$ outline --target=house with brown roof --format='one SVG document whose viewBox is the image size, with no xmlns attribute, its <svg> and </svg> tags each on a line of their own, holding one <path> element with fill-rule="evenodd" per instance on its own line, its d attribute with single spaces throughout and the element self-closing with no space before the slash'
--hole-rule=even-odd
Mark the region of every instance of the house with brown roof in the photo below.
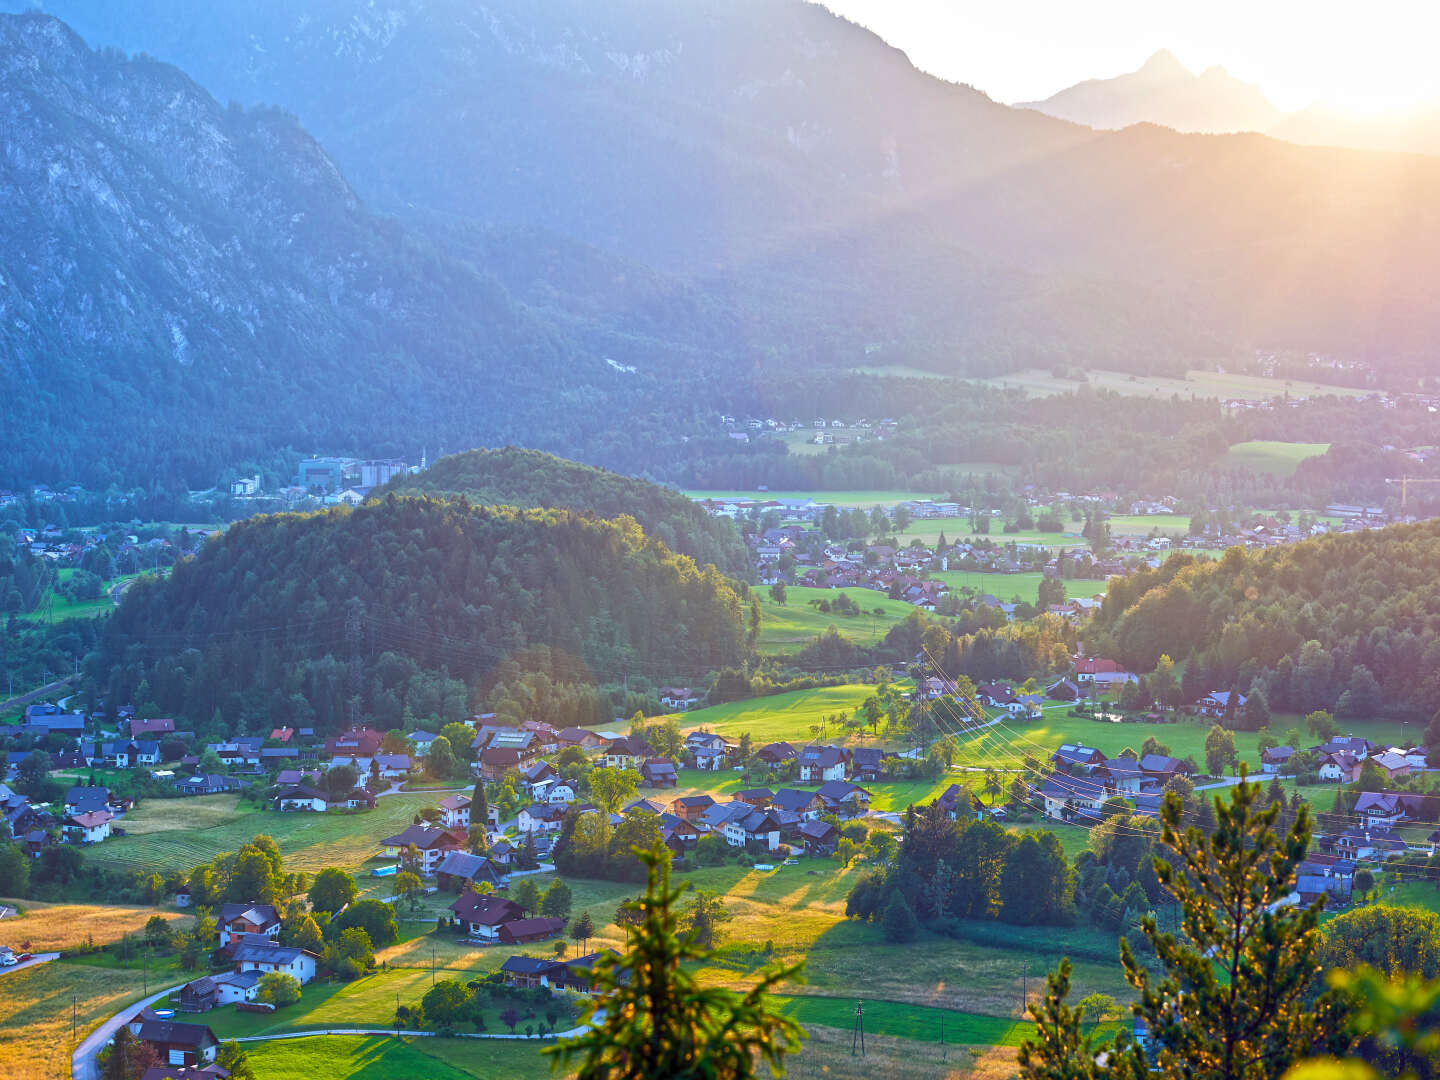
<svg viewBox="0 0 1440 1080">
<path fill-rule="evenodd" d="M 153 1048 L 162 1063 L 172 1066 L 192 1066 L 213 1063 L 220 1043 L 209 1026 L 166 1020 L 140 1020 L 129 1024 L 133 1035 Z"/>
<path fill-rule="evenodd" d="M 223 949 L 234 940 L 246 935 L 260 935 L 270 938 L 278 937 L 282 921 L 276 907 L 268 904 L 238 903 L 227 903 L 222 905 L 217 917 L 217 925 L 220 945 Z"/>
<path fill-rule="evenodd" d="M 101 842 L 110 836 L 113 815 L 104 809 L 90 812 L 73 814 L 66 818 L 62 826 L 63 834 L 67 843 L 88 845 Z"/>
<path fill-rule="evenodd" d="M 669 788 L 678 786 L 678 773 L 674 762 L 666 758 L 647 758 L 640 769 L 643 786 L 657 788 Z"/>
<path fill-rule="evenodd" d="M 670 804 L 670 812 L 685 821 L 693 823 L 711 806 L 715 804 L 716 800 L 708 794 L 694 795 L 675 799 Z"/>
<path fill-rule="evenodd" d="M 382 854 L 388 858 L 403 859 L 412 844 L 419 852 L 419 865 L 416 871 L 423 876 L 431 876 L 444 856 L 452 851 L 463 849 L 467 840 L 465 834 L 456 831 L 422 825 L 411 825 L 400 833 L 382 840 Z"/>
<path fill-rule="evenodd" d="M 522 919 L 523 913 L 519 905 L 508 899 L 492 895 L 483 897 L 473 892 L 465 892 L 449 906 L 461 927 L 470 937 L 488 943 L 498 942 L 501 925 Z"/>
<path fill-rule="evenodd" d="M 456 793 L 448 796 L 440 800 L 439 805 L 441 824 L 447 828 L 468 829 L 470 825 L 470 808 L 472 800 L 471 796 L 463 793 Z"/>
<path fill-rule="evenodd" d="M 131 718 L 129 725 L 131 739 L 140 739 L 147 736 L 173 734 L 176 730 L 175 721 L 171 718 Z"/>
<path fill-rule="evenodd" d="M 597 750 L 606 745 L 607 740 L 592 730 L 575 727 L 567 727 L 560 730 L 559 735 L 559 742 L 562 747 L 574 746 L 587 751 Z"/>
</svg>

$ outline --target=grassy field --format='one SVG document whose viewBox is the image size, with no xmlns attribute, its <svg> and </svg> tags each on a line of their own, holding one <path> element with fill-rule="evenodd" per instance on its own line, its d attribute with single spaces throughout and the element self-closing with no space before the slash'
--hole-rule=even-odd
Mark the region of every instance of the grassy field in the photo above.
<svg viewBox="0 0 1440 1080">
<path fill-rule="evenodd" d="M 866 589 L 834 590 L 795 586 L 787 588 L 786 604 L 782 605 L 772 600 L 767 589 L 756 590 L 763 610 L 758 650 L 763 653 L 792 653 L 801 650 L 829 626 L 834 625 L 849 639 L 863 645 L 869 645 L 879 641 L 891 627 L 916 609 L 904 601 L 890 599 L 883 593 Z M 865 612 L 856 616 L 820 612 L 810 601 L 825 600 L 834 603 L 843 592 Z M 872 614 L 877 608 L 883 612 L 879 615 Z"/>
<path fill-rule="evenodd" d="M 72 1040 L 72 1018 L 80 1036 L 129 1003 L 140 998 L 145 981 L 142 970 L 92 966 L 78 961 L 59 960 L 0 976 L 0 1076 L 8 1080 L 69 1080 L 70 1058 L 75 1044 Z"/>
<path fill-rule="evenodd" d="M 377 854 L 380 840 L 405 828 L 420 808 L 437 804 L 437 795 L 424 792 L 381 797 L 374 811 L 355 813 L 289 813 L 254 809 L 233 795 L 204 796 L 179 800 L 147 800 L 124 818 L 126 837 L 113 838 L 87 852 L 87 862 L 154 868 L 159 870 L 188 869 L 224 851 L 234 851 L 256 834 L 268 834 L 275 839 L 289 868 L 313 873 L 330 865 L 353 869 Z"/>
<path fill-rule="evenodd" d="M 51 594 L 49 606 L 42 605 L 41 609 L 18 616 L 21 620 L 40 621 L 58 621 L 73 618 L 94 618 L 112 612 L 115 606 L 109 591 L 121 583 L 137 579 L 141 574 L 130 574 L 118 576 L 103 584 L 101 596 L 93 600 L 71 601 L 57 592 Z M 60 584 L 67 582 L 77 571 L 73 568 L 62 568 L 57 572 Z"/>
<path fill-rule="evenodd" d="M 1344 397 L 1363 397 L 1368 391 L 1296 380 L 1285 380 L 1213 371 L 1189 370 L 1184 378 L 1138 376 L 1123 372 L 1089 371 L 1086 383 L 1056 377 L 1048 370 L 1031 369 L 979 381 L 992 387 L 1015 388 L 1036 396 L 1070 393 L 1085 385 L 1095 390 L 1107 390 L 1126 395 L 1168 398 L 1175 395 L 1185 398 L 1215 398 L 1229 400 L 1263 401 L 1278 396 L 1305 397 L 1329 395 Z"/>
<path fill-rule="evenodd" d="M 955 773 L 933 780 L 867 782 L 863 785 L 872 795 L 871 805 L 872 809 L 900 811 L 911 805 L 921 805 L 932 801 L 952 783 L 966 783 L 970 778 Z M 682 768 L 678 770 L 679 784 L 675 789 L 662 791 L 641 789 L 642 796 L 667 804 L 674 799 L 689 795 L 708 794 L 720 801 L 733 797 L 734 793 L 750 785 L 745 782 L 742 774 L 727 770 L 715 772 Z M 867 745 L 876 745 L 880 741 L 867 738 L 860 741 Z M 790 784 L 806 790 L 817 786 L 809 784 Z"/>
<path fill-rule="evenodd" d="M 709 707 L 675 715 L 684 730 L 702 727 L 721 735 L 737 739 L 748 730 L 755 747 L 774 741 L 789 741 L 798 744 L 813 741 L 816 736 L 810 729 L 819 723 L 822 716 L 851 712 L 875 692 L 875 687 L 863 684 L 847 684 L 839 686 L 792 692 Z M 843 742 L 847 733 L 833 728 L 827 728 L 824 738 L 828 741 Z"/>
<path fill-rule="evenodd" d="M 1294 475 L 1302 461 L 1324 453 L 1330 448 L 1330 443 L 1305 443 L 1258 440 L 1233 444 L 1223 457 L 1222 464 L 1229 466 L 1245 466 L 1257 472 L 1281 478 L 1288 478 Z"/>
<path fill-rule="evenodd" d="M 889 507 L 903 501 L 943 498 L 943 493 L 894 490 L 798 491 L 729 490 L 687 490 L 682 493 L 693 499 L 794 499 L 799 500 L 808 499 L 841 507 L 861 507 L 870 508 L 877 505 Z"/>
<path fill-rule="evenodd" d="M 1213 720 L 1166 723 L 1109 723 L 1067 715 L 1068 706 L 1047 707 L 1041 720 L 1031 722 L 1006 720 L 1003 728 L 988 729 L 964 744 L 965 754 L 961 764 L 987 765 L 993 762 L 1017 766 L 1025 753 L 1044 758 L 1063 742 L 1082 742 L 1113 756 L 1128 746 L 1137 751 L 1150 735 L 1169 747 L 1175 757 L 1193 757 L 1204 768 L 1204 742 Z M 1353 731 L 1379 742 L 1403 739 L 1406 729 L 1398 722 L 1374 721 L 1355 726 Z M 1259 771 L 1258 733 L 1234 732 L 1238 756 L 1250 765 L 1253 774 Z M 1272 732 L 1280 737 L 1296 721 L 1277 717 L 1272 723 Z M 1308 743 L 1308 732 L 1301 732 Z"/>
<path fill-rule="evenodd" d="M 119 939 L 124 933 L 137 933 L 156 912 L 153 908 L 72 904 L 47 904 L 38 902 L 0 898 L 0 904 L 23 908 L 23 914 L 0 921 L 0 942 L 20 951 L 45 952 L 70 950 L 91 943 L 106 943 Z M 165 918 L 187 925 L 193 920 L 191 916 L 162 911 Z"/>
<path fill-rule="evenodd" d="M 551 1076 L 548 1061 L 540 1055 L 538 1044 L 490 1040 L 418 1038 L 318 1036 L 248 1045 L 247 1051 L 253 1070 L 261 1080 L 395 1080 L 511 1080 Z"/>
<path fill-rule="evenodd" d="M 932 573 L 931 578 L 943 581 L 953 589 L 970 588 L 994 596 L 1003 602 L 1009 602 L 1018 596 L 1021 601 L 1033 604 L 1037 602 L 1040 582 L 1045 578 L 1041 572 L 1027 572 L 1015 574 L 983 573 L 959 570 Z M 1089 597 L 1105 592 L 1106 581 L 1097 579 L 1061 579 L 1065 587 L 1067 597 Z"/>
</svg>

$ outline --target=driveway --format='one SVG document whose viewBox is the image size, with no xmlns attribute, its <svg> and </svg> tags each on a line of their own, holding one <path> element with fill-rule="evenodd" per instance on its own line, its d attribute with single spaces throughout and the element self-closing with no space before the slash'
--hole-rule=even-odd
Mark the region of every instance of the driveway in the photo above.
<svg viewBox="0 0 1440 1080">
<path fill-rule="evenodd" d="M 21 962 L 9 967 L 0 968 L 0 976 L 18 971 L 56 959 L 61 955 L 57 952 L 34 954 L 31 959 Z"/>
<path fill-rule="evenodd" d="M 163 999 L 181 987 L 180 983 L 156 992 L 124 1009 L 106 1021 L 82 1041 L 72 1056 L 72 1080 L 99 1080 L 99 1072 L 96 1061 L 97 1054 L 110 1040 L 122 1025 L 126 1023 L 143 1008 Z"/>
</svg>

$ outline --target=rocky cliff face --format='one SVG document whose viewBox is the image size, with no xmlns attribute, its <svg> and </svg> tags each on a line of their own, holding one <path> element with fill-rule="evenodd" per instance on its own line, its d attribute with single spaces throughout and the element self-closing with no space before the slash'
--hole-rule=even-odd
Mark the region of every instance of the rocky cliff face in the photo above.
<svg viewBox="0 0 1440 1080">
<path fill-rule="evenodd" d="M 153 60 L 92 51 L 62 23 L 42 15 L 0 16 L 0 387 L 4 430 L 33 432 L 0 450 L 0 467 L 22 476 L 38 461 L 77 479 L 133 478 L 130 463 L 150 461 L 150 474 L 165 476 L 266 445 L 422 441 L 414 417 L 423 412 L 431 435 L 453 440 L 512 413 L 485 395 L 507 376 L 523 370 L 532 380 L 581 361 L 576 352 L 556 350 L 492 280 L 413 241 L 399 226 L 369 214 L 321 146 L 280 110 L 223 107 L 177 69 Z M 77 449 L 73 434 L 81 424 L 109 430 L 107 440 Z"/>
</svg>

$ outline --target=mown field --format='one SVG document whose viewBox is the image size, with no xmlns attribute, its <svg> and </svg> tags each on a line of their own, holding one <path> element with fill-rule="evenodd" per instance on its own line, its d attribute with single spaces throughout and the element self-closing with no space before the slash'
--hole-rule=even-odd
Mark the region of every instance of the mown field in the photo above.
<svg viewBox="0 0 1440 1080">
<path fill-rule="evenodd" d="M 141 574 L 119 575 L 103 584 L 101 596 L 92 600 L 71 600 L 56 592 L 51 593 L 48 601 L 35 611 L 17 616 L 23 620 L 36 621 L 47 620 L 58 621 L 71 618 L 93 618 L 112 612 L 115 606 L 109 591 L 118 585 L 136 579 Z M 62 585 L 77 573 L 74 568 L 63 568 L 58 571 L 58 579 Z"/>
<path fill-rule="evenodd" d="M 767 588 L 756 590 L 763 611 L 758 651 L 769 654 L 797 653 L 828 627 L 833 625 L 852 641 L 866 645 L 878 642 L 894 624 L 905 619 L 915 608 L 904 601 L 889 599 L 884 593 L 867 589 L 836 590 L 793 586 L 787 588 L 786 602 L 782 605 L 771 598 Z M 852 615 L 821 612 L 811 601 L 826 601 L 833 604 L 842 592 L 861 607 L 862 615 Z"/>
<path fill-rule="evenodd" d="M 1229 466 L 1244 466 L 1261 473 L 1281 478 L 1292 477 L 1303 460 L 1324 454 L 1330 448 L 1330 443 L 1306 443 L 1257 440 L 1232 444 L 1222 459 L 1222 464 Z"/>
<path fill-rule="evenodd" d="M 750 499 L 759 500 L 782 499 L 812 499 L 818 503 L 832 504 L 838 507 L 891 507 L 900 502 L 918 500 L 943 498 L 943 493 L 896 490 L 873 490 L 795 491 L 779 490 L 761 491 L 751 490 L 692 489 L 681 492 L 691 499 Z"/>
<path fill-rule="evenodd" d="M 71 950 L 92 943 L 102 944 L 119 939 L 124 933 L 137 933 L 156 912 L 153 908 L 81 904 L 52 904 L 0 897 L 0 904 L 23 909 L 23 913 L 0 921 L 0 942 L 18 951 L 47 952 Z M 172 912 L 162 912 L 165 918 L 184 926 L 193 921 L 191 916 Z"/>
<path fill-rule="evenodd" d="M 416 1037 L 368 1036 L 358 1037 L 320 1036 L 250 1044 L 246 1048 L 251 1065 L 260 1080 L 413 1080 L 528 1080 L 552 1075 L 536 1044 L 495 1040 L 447 1039 Z"/>
<path fill-rule="evenodd" d="M 747 731 L 756 747 L 775 741 L 789 741 L 797 744 L 814 741 L 817 736 L 810 728 L 818 726 L 823 716 L 853 712 L 864 700 L 875 693 L 875 687 L 867 684 L 845 684 L 839 686 L 792 692 L 702 708 L 675 715 L 682 729 L 703 728 L 737 740 Z M 824 738 L 828 741 L 843 742 L 848 733 L 841 729 L 827 728 Z M 865 745 L 876 745 L 866 740 Z"/>
<path fill-rule="evenodd" d="M 224 851 L 233 851 L 256 834 L 268 834 L 276 840 L 289 868 L 313 873 L 330 865 L 353 869 L 378 853 L 379 841 L 405 828 L 420 808 L 435 805 L 438 795 L 422 792 L 386 796 L 378 800 L 374 811 L 347 813 L 287 813 L 252 808 L 233 795 L 206 796 L 175 800 L 148 799 L 122 820 L 127 836 L 111 839 L 87 852 L 87 861 L 109 865 L 116 864 L 161 869 L 188 869 Z"/>
<path fill-rule="evenodd" d="M 1014 574 L 988 573 L 960 570 L 935 572 L 930 577 L 943 581 L 952 589 L 970 588 L 983 595 L 991 595 L 1003 602 L 1010 602 L 1016 599 L 1033 604 L 1037 603 L 1040 583 L 1045 578 L 1042 572 L 1026 572 Z M 1065 587 L 1067 598 L 1089 597 L 1106 592 L 1106 581 L 1098 579 L 1081 579 L 1066 578 L 1060 580 Z"/>
<path fill-rule="evenodd" d="M 1228 400 L 1264 401 L 1277 396 L 1305 397 L 1331 395 L 1343 397 L 1363 397 L 1365 390 L 1297 380 L 1287 380 L 1213 371 L 1189 370 L 1184 378 L 1139 376 L 1124 372 L 1090 371 L 1086 383 L 1057 377 L 1048 370 L 1029 369 L 979 381 L 989 386 L 1019 389 L 1036 396 L 1071 393 L 1083 386 L 1130 396 L 1200 398 L 1210 397 Z"/>
</svg>

